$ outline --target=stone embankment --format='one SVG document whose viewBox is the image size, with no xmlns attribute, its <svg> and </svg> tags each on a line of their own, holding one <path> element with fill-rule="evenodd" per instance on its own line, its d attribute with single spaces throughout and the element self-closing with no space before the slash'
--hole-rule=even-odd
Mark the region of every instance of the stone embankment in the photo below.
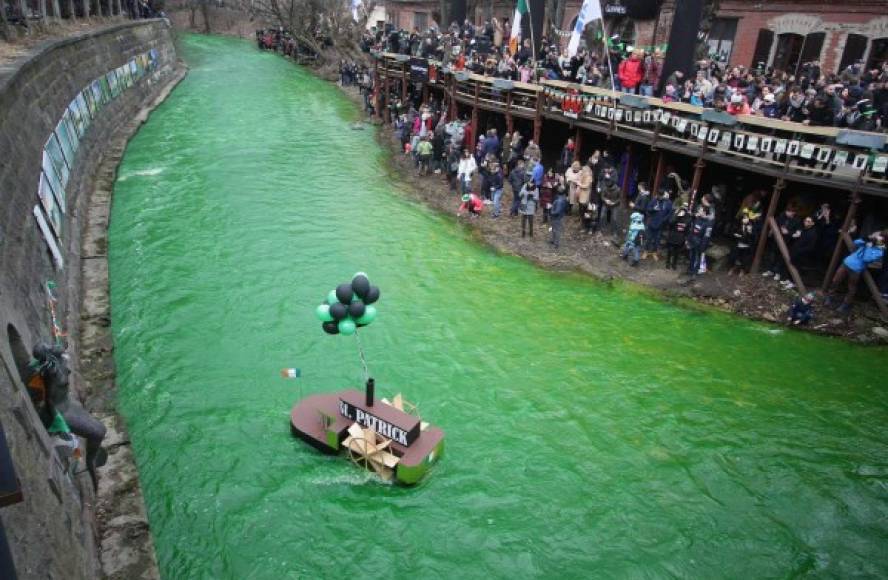
<svg viewBox="0 0 888 580">
<path fill-rule="evenodd" d="M 0 531 L 5 531 L 18 578 L 155 578 L 159 576 L 136 468 L 123 421 L 117 416 L 107 280 L 107 222 L 114 172 L 127 142 L 153 106 L 159 103 L 185 72 L 177 59 L 169 25 L 162 20 L 117 23 L 37 44 L 22 56 L 0 66 L 0 188 L 4 197 L 0 213 L 0 326 L 5 332 L 0 348 L 0 422 L 9 446 L 0 452 L 9 454 L 18 477 L 23 501 L 0 509 Z M 26 387 L 31 346 L 56 336 L 66 345 L 71 369 L 69 398 L 79 401 L 109 429 L 103 444 L 109 455 L 107 466 L 100 468 L 98 494 L 84 465 L 70 462 L 56 451 L 58 440 L 48 434 Z"/>
</svg>

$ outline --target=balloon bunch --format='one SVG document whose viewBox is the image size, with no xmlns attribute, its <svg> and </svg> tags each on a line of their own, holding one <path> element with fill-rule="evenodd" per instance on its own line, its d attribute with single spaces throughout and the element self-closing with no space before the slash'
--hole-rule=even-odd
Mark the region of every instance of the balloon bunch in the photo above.
<svg viewBox="0 0 888 580">
<path fill-rule="evenodd" d="M 371 285 L 367 276 L 362 272 L 357 272 L 350 283 L 344 283 L 331 290 L 324 302 L 316 308 L 316 315 L 321 320 L 323 330 L 327 333 L 333 335 L 337 334 L 350 335 L 354 334 L 357 328 L 369 325 L 376 318 L 377 312 L 373 305 L 380 297 L 380 291 L 378 287 Z"/>
</svg>

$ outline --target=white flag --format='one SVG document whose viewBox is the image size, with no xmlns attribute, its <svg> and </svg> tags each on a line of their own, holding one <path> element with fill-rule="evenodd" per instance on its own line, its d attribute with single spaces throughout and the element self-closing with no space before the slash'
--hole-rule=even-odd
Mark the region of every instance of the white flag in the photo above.
<svg viewBox="0 0 888 580">
<path fill-rule="evenodd" d="M 587 24 L 594 20 L 602 19 L 602 12 L 599 0 L 584 0 L 577 19 L 576 25 L 572 31 L 567 50 L 568 57 L 572 57 L 576 55 L 580 39 Z"/>
<path fill-rule="evenodd" d="M 359 21 L 359 10 L 363 5 L 363 0 L 352 0 L 352 12 L 353 18 L 355 22 Z"/>
</svg>

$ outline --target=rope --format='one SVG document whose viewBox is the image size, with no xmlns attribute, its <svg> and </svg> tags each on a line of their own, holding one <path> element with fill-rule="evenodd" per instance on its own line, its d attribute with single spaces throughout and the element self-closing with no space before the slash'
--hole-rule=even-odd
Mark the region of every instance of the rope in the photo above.
<svg viewBox="0 0 888 580">
<path fill-rule="evenodd" d="M 365 385 L 369 379 L 369 373 L 362 345 L 360 340 L 358 331 L 356 330 L 354 335 L 356 340 L 359 356 L 363 371 L 364 381 Z"/>
</svg>

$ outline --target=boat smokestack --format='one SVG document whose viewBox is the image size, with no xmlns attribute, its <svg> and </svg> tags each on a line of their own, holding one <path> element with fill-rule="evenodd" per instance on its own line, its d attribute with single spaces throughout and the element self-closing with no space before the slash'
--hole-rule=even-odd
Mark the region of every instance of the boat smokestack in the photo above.
<svg viewBox="0 0 888 580">
<path fill-rule="evenodd" d="M 375 380 L 372 378 L 368 378 L 365 391 L 366 395 L 366 403 L 367 407 L 372 407 L 374 403 Z"/>
</svg>

